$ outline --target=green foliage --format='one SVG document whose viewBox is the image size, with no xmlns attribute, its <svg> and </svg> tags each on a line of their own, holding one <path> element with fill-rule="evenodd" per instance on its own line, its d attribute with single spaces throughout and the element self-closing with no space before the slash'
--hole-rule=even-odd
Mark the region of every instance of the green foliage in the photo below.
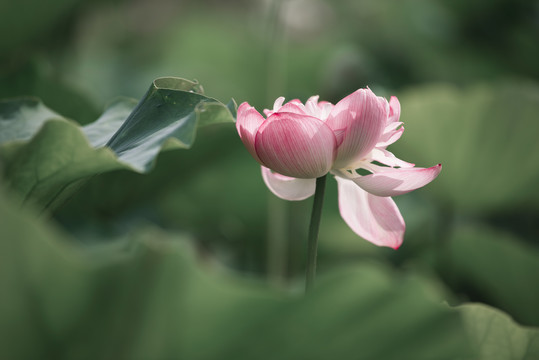
<svg viewBox="0 0 539 360">
<path fill-rule="evenodd" d="M 518 325 L 505 314 L 493 308 L 480 304 L 468 304 L 456 308 L 462 313 L 467 333 L 476 352 L 473 359 L 480 360 L 501 360 L 512 359 L 532 360 L 539 358 L 539 329 L 525 328 Z"/>
<path fill-rule="evenodd" d="M 488 212 L 501 206 L 515 206 L 531 200 L 530 192 L 539 181 L 539 169 L 536 165 L 539 154 L 539 144 L 536 140 L 539 124 L 536 120 L 536 115 L 539 111 L 539 87 L 533 83 L 519 82 L 502 82 L 473 86 L 461 91 L 454 87 L 445 85 L 432 85 L 408 90 L 398 98 L 403 106 L 401 118 L 406 129 L 403 138 L 392 147 L 396 153 L 405 153 L 411 161 L 428 166 L 438 163 L 443 165 L 443 175 L 423 191 L 432 192 L 446 204 L 467 212 Z"/>
<path fill-rule="evenodd" d="M 222 122 L 232 122 L 235 112 L 235 105 L 233 101 L 226 107 L 218 101 L 198 93 L 201 89 L 198 84 L 177 78 L 161 78 L 154 81 L 145 97 L 135 107 L 133 101 L 127 99 L 115 101 L 96 122 L 82 127 L 54 113 L 36 100 L 18 99 L 2 102 L 0 109 L 2 136 L 0 140 L 0 158 L 3 164 L 6 181 L 20 196 L 24 204 L 29 201 L 38 203 L 47 208 L 55 207 L 59 200 L 69 195 L 86 178 L 112 170 L 129 169 L 139 172 L 147 172 L 153 164 L 157 155 L 162 149 L 189 148 L 193 143 L 198 126 Z"/>
<path fill-rule="evenodd" d="M 143 359 L 147 358 L 246 359 L 297 358 L 326 359 L 332 355 L 340 358 L 427 359 L 532 359 L 538 354 L 539 331 L 518 326 L 503 313 L 475 304 L 462 306 L 453 311 L 440 304 L 435 290 L 419 276 L 405 276 L 375 263 L 343 268 L 321 277 L 315 290 L 308 296 L 272 291 L 256 283 L 231 274 L 218 274 L 198 257 L 186 238 L 153 228 L 140 229 L 122 240 L 85 250 L 75 246 L 66 235 L 39 220 L 28 210 L 13 211 L 12 198 L 0 191 L 0 251 L 9 255 L 0 264 L 0 285 L 3 295 L 0 305 L 0 343 L 1 355 L 9 359 L 52 357 L 59 359 Z M 470 346 L 464 335 L 469 335 Z M 461 324 L 459 313 L 464 316 Z"/>
<path fill-rule="evenodd" d="M 0 99 L 0 125 L 0 359 L 224 358 L 537 359 L 537 329 L 518 325 L 539 325 L 537 306 L 538 171 L 537 118 L 539 99 L 537 29 L 534 4 L 525 0 L 484 2 L 424 0 L 401 2 L 361 0 L 274 2 L 271 10 L 255 2 L 138 1 L 132 2 L 103 0 L 95 2 L 22 0 L 0 3 Z M 204 95 L 200 84 L 175 78 L 159 78 L 145 95 L 141 92 L 156 76 L 179 73 L 200 80 L 214 96 L 248 101 L 260 110 L 271 106 L 275 96 L 305 99 L 313 93 L 334 102 L 360 87 L 369 86 L 378 94 L 399 96 L 406 132 L 390 150 L 399 157 L 425 167 L 441 162 L 444 167 L 440 177 L 425 188 L 395 199 L 407 224 L 406 240 L 398 252 L 376 247 L 358 238 L 339 217 L 334 181 L 329 180 L 320 236 L 319 279 L 317 290 L 307 298 L 294 292 L 301 287 L 306 232 L 310 202 L 287 203 L 271 198 L 259 175 L 259 166 L 244 149 L 231 122 L 236 108 Z M 268 237 L 277 232 L 286 248 L 281 291 L 262 283 L 269 270 Z M 141 98 L 140 102 L 123 97 L 103 106 L 118 94 Z M 51 210 L 46 220 L 36 215 L 46 207 Z M 450 310 L 439 303 L 466 304 Z"/>
<path fill-rule="evenodd" d="M 29 43 L 36 42 L 43 34 L 66 16 L 75 6 L 81 0 L 52 0 L 45 5 L 35 0 L 24 0 L 16 2 L 4 1 L 0 4 L 0 54 L 3 55 L 15 50 L 20 50 L 21 45 L 26 45 Z M 0 56 L 1 61 L 3 56 Z"/>
<path fill-rule="evenodd" d="M 534 247 L 524 243 L 516 237 L 485 226 L 469 226 L 459 228 L 449 240 L 443 272 L 445 276 L 455 288 L 472 289 L 475 293 L 480 293 L 483 300 L 509 312 L 521 323 L 538 326 L 539 322 L 539 290 L 536 277 L 529 274 L 539 274 L 539 251 Z"/>
<path fill-rule="evenodd" d="M 458 315 L 438 303 L 427 286 L 419 278 L 402 276 L 378 265 L 366 265 L 341 270 L 320 279 L 318 288 L 307 297 L 270 291 L 260 285 L 232 275 L 217 275 L 194 258 L 193 250 L 182 237 L 150 229 L 137 231 L 125 240 L 86 252 L 72 245 L 66 237 L 25 212 L 14 211 L 3 193 L 0 205 L 1 252 L 13 254 L 2 262 L 0 285 L 3 291 L 1 314 L 3 320 L 0 335 L 2 358 L 28 358 L 48 356 L 69 359 L 100 359 L 191 358 L 204 359 L 301 358 L 324 359 L 331 355 L 346 359 L 361 354 L 367 358 L 399 359 L 405 356 L 417 359 L 445 358 L 451 359 L 468 352 Z"/>
<path fill-rule="evenodd" d="M 11 142 L 17 142 L 29 140 L 47 120 L 58 119 L 62 119 L 62 116 L 44 106 L 38 99 L 32 98 L 24 98 L 15 101 L 11 100 L 4 100 L 0 102 L 0 144 Z"/>
</svg>

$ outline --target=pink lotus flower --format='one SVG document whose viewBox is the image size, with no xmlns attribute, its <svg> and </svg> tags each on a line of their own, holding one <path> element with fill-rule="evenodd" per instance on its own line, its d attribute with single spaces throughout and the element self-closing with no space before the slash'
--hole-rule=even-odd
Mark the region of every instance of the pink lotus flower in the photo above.
<svg viewBox="0 0 539 360">
<path fill-rule="evenodd" d="M 428 168 L 417 168 L 412 164 L 397 158 L 385 148 L 399 139 L 404 130 L 399 121 L 400 105 L 396 97 L 391 97 L 390 101 L 375 95 L 369 88 L 357 90 L 334 105 L 328 102 L 318 102 L 318 96 L 310 97 L 304 105 L 298 100 L 293 100 L 283 105 L 284 97 L 276 99 L 273 110 L 264 110 L 267 119 L 245 101 L 238 109 L 236 126 L 241 139 L 249 152 L 262 166 L 262 176 L 269 189 L 278 197 L 288 200 L 302 200 L 314 195 L 316 178 L 332 172 L 338 183 L 340 215 L 356 234 L 377 245 L 397 248 L 401 245 L 405 229 L 405 223 L 391 196 L 401 195 L 426 185 L 438 176 L 441 170 L 441 164 Z M 359 175 L 357 169 L 367 170 L 371 174 Z"/>
</svg>

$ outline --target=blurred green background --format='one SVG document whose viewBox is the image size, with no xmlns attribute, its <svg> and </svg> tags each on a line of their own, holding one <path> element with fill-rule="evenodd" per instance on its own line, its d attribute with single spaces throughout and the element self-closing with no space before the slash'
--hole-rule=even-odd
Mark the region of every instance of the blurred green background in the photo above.
<svg viewBox="0 0 539 360">
<path fill-rule="evenodd" d="M 442 288 L 450 305 L 475 300 L 502 309 L 523 325 L 539 326 L 539 140 L 539 2 L 524 0 L 471 1 L 457 0 L 345 0 L 205 1 L 141 0 L 53 0 L 45 2 L 25 0 L 0 2 L 0 98 L 28 95 L 38 96 L 51 109 L 82 124 L 93 122 L 116 96 L 141 98 L 152 80 L 161 76 L 177 76 L 200 81 L 207 95 L 224 101 L 248 102 L 260 110 L 271 107 L 278 95 L 305 101 L 313 93 L 333 103 L 360 87 L 369 86 L 378 96 L 399 96 L 406 132 L 390 149 L 398 157 L 424 167 L 443 163 L 441 176 L 423 189 L 395 198 L 408 227 L 403 246 L 397 251 L 377 247 L 357 237 L 338 215 L 336 183 L 329 180 L 320 236 L 319 273 L 324 274 L 348 264 L 373 263 L 425 278 L 436 288 Z M 201 257 L 250 278 L 266 279 L 280 288 L 300 288 L 304 269 L 305 243 L 311 200 L 291 204 L 275 198 L 264 186 L 258 165 L 241 144 L 233 125 L 227 124 L 201 129 L 193 149 L 162 152 L 153 171 L 145 175 L 122 170 L 95 177 L 63 207 L 47 215 L 49 223 L 84 248 L 107 246 L 150 225 L 166 234 L 179 233 L 191 240 Z"/>
</svg>

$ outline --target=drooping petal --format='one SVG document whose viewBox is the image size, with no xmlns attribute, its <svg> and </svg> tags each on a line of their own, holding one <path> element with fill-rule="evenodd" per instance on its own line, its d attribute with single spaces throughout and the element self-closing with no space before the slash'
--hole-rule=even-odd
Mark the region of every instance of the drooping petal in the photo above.
<svg viewBox="0 0 539 360">
<path fill-rule="evenodd" d="M 366 191 L 376 196 L 383 197 L 395 196 L 407 193 L 424 186 L 436 178 L 442 169 L 441 163 L 437 165 L 429 168 L 403 168 L 399 169 L 389 168 L 381 172 L 363 176 L 355 177 L 352 181 Z"/>
<path fill-rule="evenodd" d="M 397 166 L 404 168 L 410 168 L 416 165 L 415 164 L 407 162 L 397 158 L 394 154 L 385 149 L 381 148 L 376 148 L 371 151 L 370 157 L 372 161 L 376 161 L 385 165 L 393 167 Z"/>
<path fill-rule="evenodd" d="M 257 131 L 265 120 L 263 116 L 253 107 L 246 102 L 244 102 L 238 107 L 236 126 L 237 130 L 242 141 L 249 152 L 258 162 L 261 162 L 255 150 L 255 140 Z"/>
<path fill-rule="evenodd" d="M 368 193 L 361 189 L 352 181 L 337 177 L 339 206 L 340 213 L 343 219 L 354 232 L 363 238 L 378 246 L 386 246 L 396 249 L 402 244 L 405 227 L 404 220 L 393 200 L 388 197 L 378 197 Z"/>
<path fill-rule="evenodd" d="M 329 115 L 326 124 L 334 131 L 344 131 L 343 141 L 339 146 L 334 168 L 346 168 L 351 164 L 356 163 L 373 149 L 379 140 L 386 125 L 388 108 L 382 103 L 370 89 L 360 89 L 349 95 L 337 103 Z"/>
<path fill-rule="evenodd" d="M 336 149 L 336 140 L 332 130 L 320 120 L 314 117 L 292 113 L 284 113 L 278 112 L 269 117 L 259 129 L 255 141 L 255 150 L 262 164 L 280 174 L 297 178 L 317 178 L 329 172 L 335 157 Z"/>
<path fill-rule="evenodd" d="M 302 179 L 285 176 L 274 172 L 262 165 L 262 176 L 265 183 L 272 193 L 282 199 L 292 201 L 297 201 L 306 199 L 314 194 L 316 185 L 316 179 Z"/>
</svg>

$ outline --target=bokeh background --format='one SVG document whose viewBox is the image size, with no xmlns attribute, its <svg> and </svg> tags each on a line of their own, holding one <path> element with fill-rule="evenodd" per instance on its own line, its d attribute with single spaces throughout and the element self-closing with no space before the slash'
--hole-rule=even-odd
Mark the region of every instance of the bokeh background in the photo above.
<svg viewBox="0 0 539 360">
<path fill-rule="evenodd" d="M 53 110 L 84 125 L 96 119 L 110 101 L 120 95 L 140 99 L 153 79 L 162 76 L 177 76 L 200 81 L 207 95 L 224 101 L 248 102 L 260 110 L 271 107 L 278 95 L 305 101 L 311 94 L 335 102 L 360 87 L 369 86 L 378 96 L 399 96 L 406 132 L 390 149 L 400 158 L 425 167 L 443 163 L 441 177 L 422 189 L 395 199 L 408 225 L 404 243 L 398 251 L 376 247 L 355 235 L 338 215 L 336 182 L 329 180 L 322 222 L 318 265 L 322 274 L 347 264 L 382 263 L 403 272 L 420 274 L 445 291 L 450 304 L 476 300 L 500 308 L 522 324 L 539 326 L 539 241 L 539 2 L 526 0 L 415 0 L 411 1 L 369 0 L 180 1 L 166 0 L 52 0 L 48 1 L 20 0 L 0 3 L 0 98 L 34 94 Z M 204 259 L 247 277 L 265 281 L 284 289 L 300 287 L 304 270 L 305 244 L 311 200 L 289 204 L 273 197 L 263 184 L 259 167 L 242 145 L 233 126 L 229 124 L 201 129 L 193 149 L 162 152 L 153 171 L 145 175 L 121 170 L 96 177 L 64 206 L 50 215 L 49 221 L 82 247 L 112 243 L 150 223 L 166 232 L 187 233 Z"/>
</svg>

